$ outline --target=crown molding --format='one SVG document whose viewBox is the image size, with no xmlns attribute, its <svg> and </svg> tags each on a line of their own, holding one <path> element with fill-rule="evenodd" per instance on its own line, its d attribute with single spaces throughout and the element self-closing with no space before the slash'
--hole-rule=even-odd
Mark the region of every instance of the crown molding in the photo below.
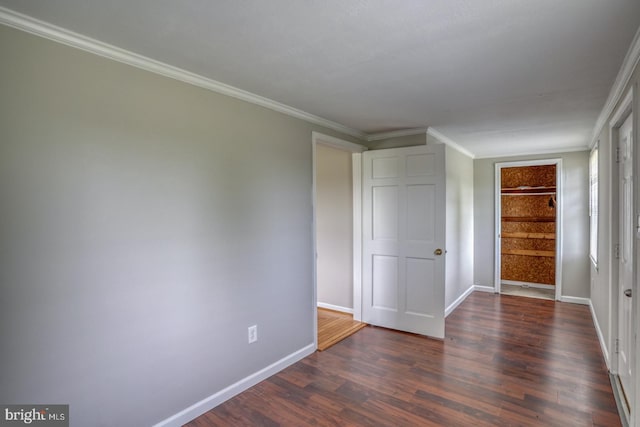
<svg viewBox="0 0 640 427">
<path fill-rule="evenodd" d="M 312 141 L 317 144 L 319 143 L 325 145 L 330 146 L 337 149 L 354 153 L 359 153 L 369 150 L 366 146 L 350 142 L 314 131 L 312 131 Z"/>
<path fill-rule="evenodd" d="M 508 153 L 497 155 L 484 155 L 476 156 L 475 159 L 482 159 L 505 158 L 510 157 L 519 158 L 538 155 L 560 154 L 576 152 L 589 151 L 589 147 L 585 146 L 578 147 L 568 148 L 557 150 L 559 149 L 547 149 L 527 151 L 526 153 Z"/>
<path fill-rule="evenodd" d="M 399 137 L 417 135 L 422 134 L 426 134 L 429 128 L 414 128 L 410 129 L 405 129 L 385 132 L 366 134 L 366 141 L 369 142 Z"/>
<path fill-rule="evenodd" d="M 640 27 L 635 35 L 633 40 L 626 54 L 620 69 L 615 80 L 603 109 L 600 113 L 594 127 L 592 138 L 589 146 L 593 147 L 612 113 L 623 95 L 623 91 L 631 79 L 633 72 L 640 60 Z"/>
<path fill-rule="evenodd" d="M 472 152 L 466 149 L 455 142 L 440 132 L 430 126 L 427 130 L 427 134 L 435 138 L 441 142 L 460 152 L 473 159 L 478 158 Z"/>
<path fill-rule="evenodd" d="M 50 40 L 76 48 L 147 71 L 251 103 L 262 107 L 361 139 L 366 141 L 367 135 L 363 132 L 287 105 L 217 81 L 199 75 L 103 42 L 0 6 L 0 23 Z"/>
<path fill-rule="evenodd" d="M 429 135 L 440 141 L 442 143 L 449 146 L 454 149 L 473 159 L 475 158 L 475 155 L 438 131 L 431 127 L 426 127 L 424 128 L 416 128 L 408 129 L 377 133 L 367 134 L 366 141 L 369 142 L 399 137 L 423 134 Z"/>
<path fill-rule="evenodd" d="M 474 154 L 433 128 L 417 128 L 370 134 L 324 118 L 308 113 L 304 111 L 270 99 L 185 70 L 100 41 L 4 7 L 0 6 L 0 24 L 1 24 L 109 59 L 176 80 L 244 101 L 348 135 L 368 142 L 397 137 L 416 135 L 425 133 L 432 136 L 447 145 L 474 159 Z"/>
<path fill-rule="evenodd" d="M 433 128 L 419 128 L 369 134 L 270 99 L 199 75 L 103 42 L 0 6 L 0 23 L 47 39 L 79 49 L 144 70 L 251 103 L 314 124 L 343 133 L 368 142 L 397 137 L 427 133 L 447 145 L 472 158 L 489 158 L 497 156 L 476 156 L 471 152 Z M 589 146 L 593 146 L 617 104 L 623 95 L 623 92 L 640 60 L 640 29 L 638 29 L 629 48 L 604 106 L 597 119 Z M 583 150 L 579 148 L 563 151 L 568 152 Z M 532 154 L 548 154 L 552 152 L 537 152 Z"/>
</svg>

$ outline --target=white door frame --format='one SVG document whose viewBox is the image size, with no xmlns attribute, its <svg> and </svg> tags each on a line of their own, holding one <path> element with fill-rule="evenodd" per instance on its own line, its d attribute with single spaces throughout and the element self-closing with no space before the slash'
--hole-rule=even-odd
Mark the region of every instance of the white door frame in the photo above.
<svg viewBox="0 0 640 427">
<path fill-rule="evenodd" d="M 632 124 L 633 128 L 632 139 L 633 148 L 635 180 L 634 184 L 635 188 L 634 200 L 636 228 L 636 235 L 635 246 L 636 250 L 635 269 L 635 277 L 633 293 L 632 311 L 635 317 L 634 328 L 634 336 L 636 337 L 635 350 L 635 386 L 634 393 L 635 397 L 631 401 L 631 406 L 632 414 L 631 419 L 632 425 L 636 425 L 640 424 L 640 417 L 637 412 L 640 408 L 640 340 L 638 334 L 640 330 L 640 285 L 640 250 L 637 250 L 639 244 L 640 236 L 640 175 L 640 139 L 638 135 L 640 128 L 640 97 L 637 96 L 638 90 L 638 85 L 637 83 L 635 89 L 632 93 Z"/>
<path fill-rule="evenodd" d="M 634 108 L 634 92 L 632 87 L 621 101 L 611 117 L 609 127 L 611 182 L 610 181 L 611 202 L 609 208 L 610 219 L 609 224 L 610 247 L 609 254 L 609 281 L 610 285 L 609 294 L 609 348 L 611 373 L 617 377 L 619 372 L 618 357 L 615 351 L 616 341 L 619 335 L 618 300 L 620 290 L 619 285 L 619 268 L 618 261 L 614 254 L 614 247 L 619 244 L 619 175 L 617 157 L 618 129 L 631 114 L 633 130 L 632 134 L 634 178 L 634 216 L 637 226 L 640 226 L 638 212 L 640 192 L 640 183 L 638 171 L 640 171 L 640 157 L 638 153 L 638 139 L 637 135 L 638 123 L 638 108 Z M 634 381 L 635 387 L 627 391 L 630 408 L 630 413 L 625 415 L 630 416 L 629 425 L 636 425 L 640 420 L 637 416 L 635 408 L 640 408 L 640 387 L 638 374 L 640 367 L 640 362 L 637 357 L 640 353 L 640 341 L 636 339 L 635 347 L 636 363 L 634 367 Z M 635 256 L 634 275 L 636 279 L 632 284 L 633 299 L 632 311 L 636 317 L 632 323 L 635 327 L 636 334 L 640 327 L 640 307 L 638 303 L 638 288 L 637 284 L 640 277 L 640 254 L 637 250 L 637 241 L 640 235 L 637 231 L 633 246 Z M 617 380 L 614 386 L 618 386 Z"/>
<path fill-rule="evenodd" d="M 640 408 L 640 340 L 638 334 L 640 330 L 640 257 L 640 250 L 638 250 L 640 238 L 640 148 L 640 138 L 638 134 L 640 130 L 640 97 L 637 96 L 638 90 L 638 84 L 630 90 L 632 99 L 632 123 L 633 129 L 632 133 L 633 155 L 633 164 L 635 175 L 635 180 L 633 185 L 635 186 L 634 203 L 636 227 L 636 235 L 635 244 L 636 256 L 634 268 L 635 268 L 635 280 L 633 284 L 633 291 L 632 312 L 636 319 L 632 323 L 634 327 L 634 336 L 636 337 L 635 350 L 635 363 L 634 379 L 635 385 L 634 392 L 634 396 L 631 400 L 631 408 L 632 412 L 631 421 L 632 425 L 640 425 L 640 417 L 637 412 Z"/>
<path fill-rule="evenodd" d="M 494 285 L 495 293 L 500 293 L 501 289 L 501 242 L 500 238 L 501 222 L 501 172 L 503 168 L 515 167 L 551 165 L 556 165 L 556 254 L 555 261 L 556 265 L 555 282 L 555 299 L 559 301 L 562 295 L 562 207 L 563 203 L 562 184 L 562 159 L 558 158 L 548 159 L 505 162 L 500 162 L 495 164 L 495 222 Z"/>
<path fill-rule="evenodd" d="M 362 152 L 367 150 L 367 147 L 314 131 L 312 131 L 312 201 L 313 235 L 312 239 L 313 245 L 313 293 L 312 298 L 313 312 L 314 346 L 317 350 L 317 337 L 318 333 L 317 316 L 317 231 L 316 172 L 316 165 L 317 159 L 316 148 L 319 144 L 352 153 L 353 214 L 353 319 L 360 321 L 362 317 L 362 300 L 361 296 L 362 290 L 362 228 L 361 224 L 362 218 L 362 185 L 361 162 Z"/>
</svg>

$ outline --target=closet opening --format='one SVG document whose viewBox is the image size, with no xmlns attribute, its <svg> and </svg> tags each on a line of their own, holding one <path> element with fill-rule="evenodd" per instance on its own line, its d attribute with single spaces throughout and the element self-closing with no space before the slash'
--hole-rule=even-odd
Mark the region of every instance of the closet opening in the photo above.
<svg viewBox="0 0 640 427">
<path fill-rule="evenodd" d="M 512 162 L 496 164 L 496 274 L 495 285 L 497 293 L 554 300 L 559 300 L 561 295 L 560 286 L 560 190 L 561 160 L 550 160 L 527 162 Z"/>
</svg>

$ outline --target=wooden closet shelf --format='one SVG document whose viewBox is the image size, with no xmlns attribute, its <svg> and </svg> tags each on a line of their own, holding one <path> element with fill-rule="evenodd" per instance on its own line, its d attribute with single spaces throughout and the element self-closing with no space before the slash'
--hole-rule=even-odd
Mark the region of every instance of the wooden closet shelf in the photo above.
<svg viewBox="0 0 640 427">
<path fill-rule="evenodd" d="M 514 255 L 534 256 L 537 257 L 555 257 L 555 251 L 534 250 L 512 249 L 502 249 L 501 254 Z"/>
<path fill-rule="evenodd" d="M 504 216 L 500 219 L 505 222 L 555 222 L 557 218 L 553 217 L 520 217 Z"/>
<path fill-rule="evenodd" d="M 527 187 L 505 188 L 501 188 L 501 194 L 531 194 L 535 195 L 537 193 L 547 194 L 556 192 L 556 186 L 548 186 L 546 187 Z"/>
<path fill-rule="evenodd" d="M 538 239 L 555 240 L 555 233 L 541 233 L 519 232 L 504 232 L 500 234 L 502 238 L 515 238 L 534 239 Z"/>
</svg>

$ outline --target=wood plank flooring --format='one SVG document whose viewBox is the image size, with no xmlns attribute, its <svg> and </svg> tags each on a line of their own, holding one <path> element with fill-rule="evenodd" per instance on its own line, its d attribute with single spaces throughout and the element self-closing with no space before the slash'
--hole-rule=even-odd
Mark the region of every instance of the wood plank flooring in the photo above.
<svg viewBox="0 0 640 427">
<path fill-rule="evenodd" d="M 318 350 L 323 351 L 367 326 L 367 324 L 362 322 L 354 321 L 352 315 L 322 308 L 318 308 Z"/>
<path fill-rule="evenodd" d="M 317 352 L 253 387 L 189 423 L 189 427 L 234 426 L 569 426 L 620 426 L 620 420 L 588 307 L 544 300 L 474 292 L 446 320 L 446 339 L 442 341 L 370 326 L 323 352 Z"/>
</svg>

